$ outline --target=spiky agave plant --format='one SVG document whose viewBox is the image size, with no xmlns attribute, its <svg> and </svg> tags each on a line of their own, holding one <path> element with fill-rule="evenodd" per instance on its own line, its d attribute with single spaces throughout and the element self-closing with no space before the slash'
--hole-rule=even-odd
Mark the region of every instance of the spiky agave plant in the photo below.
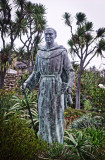
<svg viewBox="0 0 105 160">
<path fill-rule="evenodd" d="M 21 115 L 22 120 L 23 119 L 26 119 L 29 126 L 31 126 L 31 122 L 29 113 L 27 108 L 27 104 L 24 96 L 16 96 L 16 95 L 12 97 L 11 101 L 14 101 L 15 103 L 9 110 L 8 112 L 5 112 L 5 119 L 8 120 L 8 118 L 14 114 Z M 30 108 L 32 115 L 34 123 L 34 124 L 38 129 L 39 120 L 38 116 L 37 103 L 37 97 L 36 99 L 37 95 L 37 92 L 32 92 L 34 93 L 27 94 L 27 98 L 30 106 Z"/>
<path fill-rule="evenodd" d="M 87 114 L 85 115 L 84 115 L 78 119 L 73 122 L 72 123 L 70 127 L 70 128 L 74 129 L 72 128 L 77 129 L 82 129 L 87 128 L 91 126 L 93 126 L 97 127 L 102 125 L 102 123 L 103 117 L 99 116 L 94 116 L 93 118 L 91 114 Z"/>
<path fill-rule="evenodd" d="M 89 158 L 91 160 L 95 160 L 95 158 L 91 151 L 92 146 L 91 142 L 90 142 L 88 137 L 84 135 L 83 135 L 82 131 L 77 131 L 77 132 L 76 134 L 72 133 L 69 133 L 69 131 L 65 131 L 64 141 L 64 145 L 68 147 L 71 151 L 74 157 L 77 158 L 81 159 L 82 160 L 86 160 L 86 158 Z"/>
</svg>

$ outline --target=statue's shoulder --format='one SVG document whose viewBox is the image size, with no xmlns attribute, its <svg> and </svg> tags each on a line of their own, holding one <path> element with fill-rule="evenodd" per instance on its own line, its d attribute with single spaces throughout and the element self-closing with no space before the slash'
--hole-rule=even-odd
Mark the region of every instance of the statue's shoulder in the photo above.
<svg viewBox="0 0 105 160">
<path fill-rule="evenodd" d="M 58 45 L 56 42 L 55 45 L 53 47 L 47 50 L 46 46 L 38 46 L 38 51 L 48 51 L 49 50 L 49 51 L 62 49 L 63 50 L 67 51 L 66 48 L 62 45 Z"/>
<path fill-rule="evenodd" d="M 37 55 L 42 58 L 50 58 L 55 57 L 59 55 L 64 52 L 68 52 L 67 51 L 65 47 L 61 45 L 55 44 L 54 47 L 53 47 L 49 49 L 46 48 L 46 46 L 39 46 L 38 50 Z M 45 54 L 45 52 L 46 52 L 46 53 Z"/>
<path fill-rule="evenodd" d="M 67 51 L 65 47 L 63 45 L 59 45 L 59 49 L 63 49 L 63 50 Z"/>
<path fill-rule="evenodd" d="M 38 46 L 38 51 L 42 51 L 46 50 L 45 46 L 39 45 Z"/>
</svg>

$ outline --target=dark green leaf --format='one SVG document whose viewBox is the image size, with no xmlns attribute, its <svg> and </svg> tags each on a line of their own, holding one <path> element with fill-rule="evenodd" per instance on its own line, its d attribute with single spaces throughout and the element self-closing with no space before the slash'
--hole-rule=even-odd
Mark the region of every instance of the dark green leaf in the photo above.
<svg viewBox="0 0 105 160">
<path fill-rule="evenodd" d="M 87 22 L 85 25 L 86 32 L 87 31 L 91 31 L 93 28 L 93 23 L 91 22 Z"/>
<path fill-rule="evenodd" d="M 72 36 L 72 39 L 75 44 L 78 44 L 79 40 L 79 38 L 77 34 L 76 34 Z"/>
<path fill-rule="evenodd" d="M 85 22 L 86 20 L 86 15 L 84 13 L 80 12 L 76 14 L 77 24 L 77 25 L 81 25 L 80 24 Z"/>
<path fill-rule="evenodd" d="M 68 42 L 68 44 L 71 46 L 69 47 L 73 47 L 74 44 L 72 39 L 71 38 Z"/>
<path fill-rule="evenodd" d="M 84 35 L 85 31 L 84 25 L 83 27 L 79 27 L 77 28 L 77 32 L 78 36 L 80 36 Z"/>
<path fill-rule="evenodd" d="M 70 25 L 71 24 L 70 20 L 71 16 L 69 13 L 65 12 L 65 15 L 64 13 L 63 17 L 65 21 L 65 24 Z"/>
<path fill-rule="evenodd" d="M 97 31 L 97 37 L 100 37 L 105 36 L 105 28 L 99 28 Z"/>
<path fill-rule="evenodd" d="M 93 38 L 91 34 L 90 33 L 86 33 L 84 36 L 87 43 L 89 43 Z"/>
<path fill-rule="evenodd" d="M 102 38 L 99 42 L 99 48 L 104 51 L 105 51 L 105 40 L 103 39 Z"/>
</svg>

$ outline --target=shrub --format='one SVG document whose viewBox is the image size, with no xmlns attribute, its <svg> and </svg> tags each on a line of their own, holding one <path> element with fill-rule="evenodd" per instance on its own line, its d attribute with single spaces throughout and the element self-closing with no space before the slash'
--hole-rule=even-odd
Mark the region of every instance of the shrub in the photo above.
<svg viewBox="0 0 105 160">
<path fill-rule="evenodd" d="M 4 112 L 8 111 L 11 106 L 14 105 L 14 104 L 15 103 L 10 101 L 12 97 L 12 96 L 16 94 L 15 91 L 11 90 L 7 90 L 4 88 L 5 89 L 0 89 L 0 112 L 4 113 Z"/>
<path fill-rule="evenodd" d="M 103 88 L 99 88 L 99 84 L 104 84 L 104 77 L 103 77 L 99 74 L 102 73 L 93 69 L 95 68 L 91 68 L 90 71 L 85 70 L 83 74 L 82 73 L 81 82 L 81 96 L 82 94 L 81 100 L 81 104 L 83 101 L 83 106 L 84 104 L 86 99 L 90 100 L 92 108 L 92 109 L 99 110 L 97 109 L 105 110 L 105 89 Z"/>
<path fill-rule="evenodd" d="M 90 159 L 99 160 L 104 160 L 105 158 L 105 129 L 103 127 L 99 127 L 97 128 L 94 126 L 90 126 L 89 128 L 85 128 L 81 130 L 79 129 L 70 129 L 66 131 L 65 132 L 64 141 L 66 146 L 69 147 L 70 151 L 71 151 L 71 155 L 72 155 L 70 160 L 74 160 L 78 159 L 82 160 L 92 160 Z"/>
<path fill-rule="evenodd" d="M 78 119 L 72 122 L 71 127 L 71 128 L 80 129 L 87 128 L 91 126 L 96 126 L 97 128 L 100 124 L 101 127 L 102 123 L 102 119 L 104 119 L 100 116 L 98 116 L 92 117 L 91 114 L 88 114 L 84 115 Z"/>
<path fill-rule="evenodd" d="M 97 112 L 100 108 L 102 111 L 105 111 L 105 89 L 103 88 L 93 87 L 95 88 L 92 88 L 90 92 L 91 94 L 92 100 L 92 104 L 94 107 L 95 109 L 96 107 Z"/>
<path fill-rule="evenodd" d="M 97 129 L 95 126 L 90 126 L 90 127 L 83 130 L 83 134 L 85 134 L 88 138 L 89 136 L 89 141 L 91 142 L 92 146 L 92 153 L 94 154 L 95 158 L 95 159 L 100 160 L 104 160 L 105 158 L 105 131 L 104 127 L 99 127 L 99 125 Z"/>
<path fill-rule="evenodd" d="M 92 107 L 91 103 L 89 99 L 87 99 L 86 101 L 85 99 L 84 105 L 84 109 L 87 110 L 91 110 L 92 108 Z"/>
<path fill-rule="evenodd" d="M 85 133 L 86 134 L 91 137 L 90 140 L 94 146 L 96 145 L 97 146 L 104 147 L 105 145 L 105 129 L 104 131 L 102 127 L 95 128 L 97 127 L 93 126 L 92 127 L 86 128 Z"/>
<path fill-rule="evenodd" d="M 4 121 L 4 119 L 2 115 L 0 121 L 0 149 L 0 159 L 3 160 L 35 160 L 36 157 L 36 160 L 38 155 L 44 153 L 42 152 L 46 152 L 47 148 L 47 143 L 41 140 L 41 138 L 36 139 L 35 134 L 33 130 L 28 128 L 27 125 L 26 121 L 21 119 L 22 118 L 16 116 L 16 115 L 7 121 L 9 122 Z"/>
<path fill-rule="evenodd" d="M 19 96 L 15 95 L 16 96 L 12 96 L 11 100 L 9 101 L 14 102 L 14 105 L 10 107 L 10 109 L 6 112 L 5 112 L 4 116 L 5 114 L 5 119 L 8 121 L 9 118 L 16 114 L 18 115 L 22 115 L 21 116 L 22 119 L 26 119 L 27 121 L 28 126 L 32 126 L 31 119 L 30 121 L 30 116 L 27 105 L 25 97 L 22 95 Z M 33 118 L 34 124 L 36 129 L 38 130 L 39 122 L 38 114 L 37 105 L 37 92 L 35 91 L 30 93 L 27 91 L 26 90 L 27 95 L 27 99 L 29 104 L 30 110 Z"/>
<path fill-rule="evenodd" d="M 28 71 L 22 76 L 23 79 L 23 83 L 29 76 L 29 71 Z M 18 86 L 19 88 L 22 84 L 21 83 L 21 78 L 19 78 L 18 81 Z"/>
<path fill-rule="evenodd" d="M 57 143 L 53 143 L 49 145 L 49 149 L 47 153 L 48 154 L 47 158 L 48 157 L 52 159 L 66 160 L 69 160 L 70 158 L 70 151 L 69 153 L 67 147 L 66 147 L 62 144 L 55 142 Z"/>
<path fill-rule="evenodd" d="M 79 116 L 81 116 L 85 113 L 87 112 L 85 110 L 73 109 L 70 107 L 68 107 L 65 111 L 64 115 L 66 116 L 64 117 L 70 118 L 72 116 L 75 118 Z"/>
<path fill-rule="evenodd" d="M 67 146 L 71 151 L 71 155 L 72 155 L 71 159 L 76 160 L 76 159 L 81 160 L 89 160 L 87 159 L 91 160 L 95 160 L 95 158 L 93 154 L 92 153 L 92 149 L 91 151 L 92 145 L 88 137 L 84 135 L 82 131 L 78 131 L 70 133 L 68 132 L 70 131 L 65 131 L 64 142 L 65 140 L 65 146 Z"/>
</svg>

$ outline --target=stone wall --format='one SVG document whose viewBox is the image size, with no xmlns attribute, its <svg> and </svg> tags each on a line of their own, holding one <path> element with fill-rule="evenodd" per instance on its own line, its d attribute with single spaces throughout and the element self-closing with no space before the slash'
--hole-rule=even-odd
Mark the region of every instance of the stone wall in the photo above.
<svg viewBox="0 0 105 160">
<path fill-rule="evenodd" d="M 18 83 L 18 81 L 19 77 L 20 77 L 25 74 L 25 73 L 27 70 L 24 71 L 20 69 L 18 71 L 10 69 L 8 69 L 5 76 L 4 82 L 4 86 L 7 90 L 10 89 L 12 90 L 13 89 L 17 87 Z"/>
<path fill-rule="evenodd" d="M 7 89 L 15 89 L 13 88 L 17 87 L 18 74 L 17 76 L 17 74 L 7 73 L 6 74 L 4 81 L 4 87 Z"/>
</svg>

